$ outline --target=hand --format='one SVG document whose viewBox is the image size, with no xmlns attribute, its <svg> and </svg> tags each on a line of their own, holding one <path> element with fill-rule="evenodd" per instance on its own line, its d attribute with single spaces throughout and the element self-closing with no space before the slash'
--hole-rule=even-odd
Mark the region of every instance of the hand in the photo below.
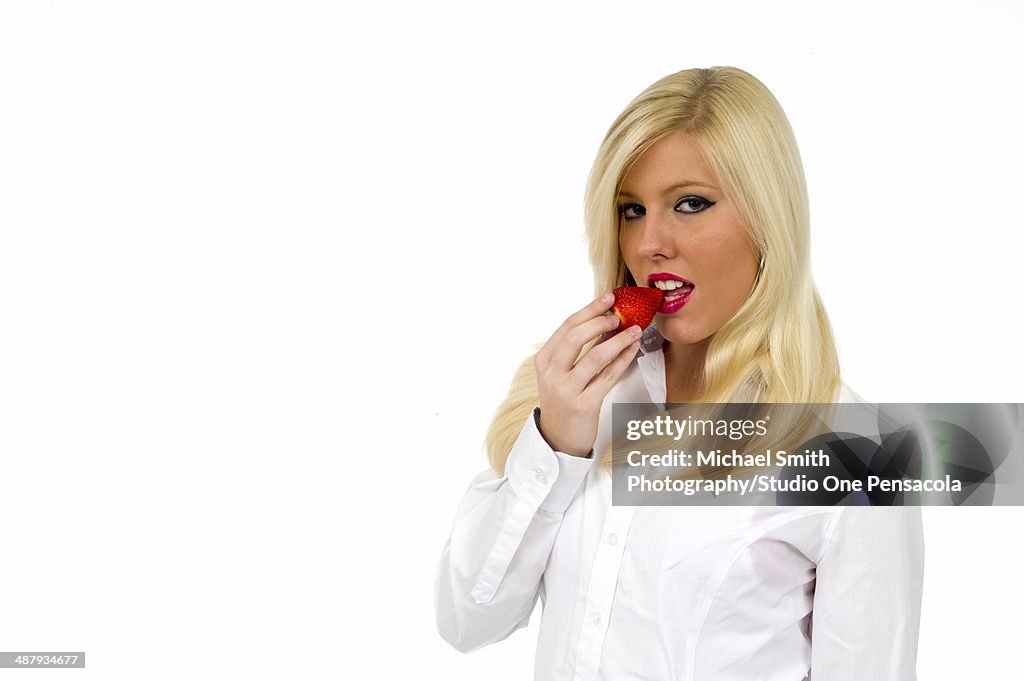
<svg viewBox="0 0 1024 681">
<path fill-rule="evenodd" d="M 542 436 L 554 450 L 576 456 L 587 456 L 596 439 L 600 409 L 605 397 L 626 370 L 639 348 L 640 327 L 633 326 L 592 347 L 580 358 L 580 353 L 587 342 L 616 328 L 620 320 L 613 315 L 601 315 L 614 304 L 614 296 L 609 292 L 567 318 L 534 357 L 540 405 L 540 428 Z"/>
</svg>

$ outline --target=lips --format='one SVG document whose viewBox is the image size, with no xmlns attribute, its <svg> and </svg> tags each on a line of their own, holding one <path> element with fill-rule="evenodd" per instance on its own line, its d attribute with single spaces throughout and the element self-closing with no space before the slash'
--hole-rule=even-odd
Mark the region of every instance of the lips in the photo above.
<svg viewBox="0 0 1024 681">
<path fill-rule="evenodd" d="M 648 281 L 649 286 L 658 288 L 664 291 L 664 298 L 658 313 L 663 314 L 671 314 L 678 311 L 689 301 L 695 289 L 695 284 L 679 276 L 665 272 L 649 274 Z"/>
</svg>

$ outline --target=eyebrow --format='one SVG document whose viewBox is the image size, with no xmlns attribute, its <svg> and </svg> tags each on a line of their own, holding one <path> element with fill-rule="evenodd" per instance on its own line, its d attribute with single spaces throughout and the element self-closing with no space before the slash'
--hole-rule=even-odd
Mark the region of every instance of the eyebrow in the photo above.
<svg viewBox="0 0 1024 681">
<path fill-rule="evenodd" d="M 677 190 L 692 186 L 698 186 L 716 190 L 720 189 L 713 185 L 707 183 L 691 180 L 684 180 L 684 181 L 674 184 L 663 191 L 661 196 L 665 196 L 672 193 Z M 621 190 L 617 193 L 623 197 L 634 199 L 639 198 L 627 191 Z"/>
</svg>

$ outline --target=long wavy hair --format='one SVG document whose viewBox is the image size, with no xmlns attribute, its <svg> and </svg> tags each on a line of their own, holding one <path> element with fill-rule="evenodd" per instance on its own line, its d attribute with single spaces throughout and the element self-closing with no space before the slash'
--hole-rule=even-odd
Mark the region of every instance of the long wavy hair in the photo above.
<svg viewBox="0 0 1024 681">
<path fill-rule="evenodd" d="M 619 216 L 616 209 L 617 194 L 626 171 L 648 148 L 671 132 L 683 131 L 698 143 L 724 194 L 736 207 L 763 262 L 750 296 L 708 342 L 699 402 L 828 403 L 836 398 L 840 384 L 838 359 L 831 328 L 810 271 L 809 210 L 805 178 L 797 144 L 786 115 L 768 88 L 752 75 L 733 66 L 687 69 L 658 80 L 633 100 L 611 126 L 598 151 L 586 186 L 585 221 L 590 261 L 594 272 L 595 296 L 627 283 L 627 271 L 618 244 Z M 489 427 L 485 445 L 491 467 L 502 476 L 506 460 L 524 421 L 539 403 L 532 354 L 517 369 L 508 393 Z"/>
</svg>

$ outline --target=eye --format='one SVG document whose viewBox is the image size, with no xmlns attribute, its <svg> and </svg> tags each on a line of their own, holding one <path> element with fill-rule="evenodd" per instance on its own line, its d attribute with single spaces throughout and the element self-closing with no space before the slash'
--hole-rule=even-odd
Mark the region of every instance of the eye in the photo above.
<svg viewBox="0 0 1024 681">
<path fill-rule="evenodd" d="M 638 204 L 633 203 L 629 204 L 624 204 L 617 209 L 622 219 L 629 220 L 635 219 L 644 216 L 646 213 L 646 209 Z"/>
<path fill-rule="evenodd" d="M 683 198 L 675 205 L 674 210 L 684 213 L 691 214 L 701 212 L 716 203 L 697 196 L 689 196 Z"/>
</svg>

